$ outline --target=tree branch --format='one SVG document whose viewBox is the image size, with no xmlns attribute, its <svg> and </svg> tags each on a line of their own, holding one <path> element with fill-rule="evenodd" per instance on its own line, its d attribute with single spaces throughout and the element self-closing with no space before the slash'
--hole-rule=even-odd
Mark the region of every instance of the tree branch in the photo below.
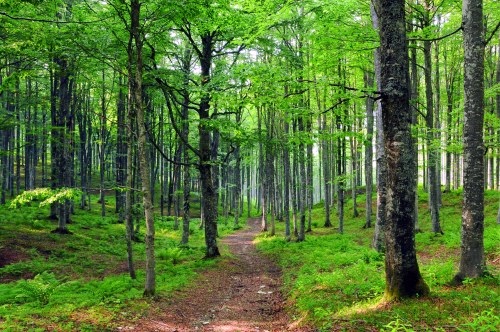
<svg viewBox="0 0 500 332">
<path fill-rule="evenodd" d="M 463 30 L 463 26 L 462 25 L 455 30 L 445 35 L 439 37 L 433 38 L 408 38 L 409 41 L 438 41 L 444 39 L 453 35 L 457 33 L 462 30 Z"/>
<path fill-rule="evenodd" d="M 178 165 L 190 167 L 193 166 L 198 166 L 198 164 L 190 163 L 179 162 L 172 159 L 166 155 L 162 149 L 154 139 L 153 135 L 152 134 L 148 125 L 146 125 L 146 131 L 148 135 L 149 140 L 153 145 L 155 148 L 161 155 L 164 159 L 173 164 Z"/>
<path fill-rule="evenodd" d="M 496 26 L 493 30 L 490 35 L 485 41 L 485 46 L 490 42 L 493 37 L 500 27 L 500 21 L 499 21 Z"/>
<path fill-rule="evenodd" d="M 7 17 L 14 20 L 21 21 L 37 22 L 44 23 L 66 24 L 92 24 L 101 22 L 106 20 L 110 18 L 111 17 L 108 17 L 93 21 L 59 21 L 44 19 L 33 18 L 27 17 L 21 17 L 13 16 L 5 12 L 1 11 L 0 10 L 0 15 L 3 16 Z"/>
</svg>

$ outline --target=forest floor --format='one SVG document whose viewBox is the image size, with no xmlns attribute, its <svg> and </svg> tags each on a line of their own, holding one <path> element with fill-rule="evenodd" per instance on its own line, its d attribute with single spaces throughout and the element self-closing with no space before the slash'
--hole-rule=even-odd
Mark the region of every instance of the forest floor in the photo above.
<svg viewBox="0 0 500 332">
<path fill-rule="evenodd" d="M 159 300 L 150 308 L 145 317 L 119 329 L 123 331 L 165 331 L 176 332 L 199 331 L 229 332 L 270 331 L 314 331 L 313 328 L 301 326 L 295 322 L 285 309 L 286 305 L 282 290 L 281 270 L 274 262 L 257 251 L 253 243 L 253 239 L 260 231 L 260 220 L 255 218 L 248 221 L 248 226 L 221 240 L 223 247 L 228 249 L 229 253 L 215 268 L 201 272 L 193 285 L 181 292 L 177 292 L 172 298 Z"/>
</svg>

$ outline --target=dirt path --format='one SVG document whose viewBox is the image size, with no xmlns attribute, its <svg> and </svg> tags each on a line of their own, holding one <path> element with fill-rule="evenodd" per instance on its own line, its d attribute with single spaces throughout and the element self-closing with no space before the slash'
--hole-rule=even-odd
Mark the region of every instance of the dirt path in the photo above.
<svg viewBox="0 0 500 332">
<path fill-rule="evenodd" d="M 307 328 L 299 328 L 293 324 L 291 319 L 284 310 L 284 299 L 280 291 L 281 285 L 281 271 L 275 263 L 258 253 L 252 241 L 259 231 L 259 219 L 250 219 L 246 229 L 235 233 L 223 239 L 222 242 L 228 245 L 230 252 L 235 256 L 221 262 L 217 267 L 201 274 L 193 286 L 189 288 L 181 298 L 176 298 L 172 303 L 160 306 L 161 308 L 135 324 L 129 331 L 167 331 L 174 332 L 195 331 L 240 332 L 255 331 L 312 331 Z"/>
</svg>

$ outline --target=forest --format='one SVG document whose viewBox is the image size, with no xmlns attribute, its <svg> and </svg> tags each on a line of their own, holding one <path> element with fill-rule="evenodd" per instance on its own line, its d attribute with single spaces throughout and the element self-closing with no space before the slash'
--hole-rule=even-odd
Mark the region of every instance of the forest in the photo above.
<svg viewBox="0 0 500 332">
<path fill-rule="evenodd" d="M 500 330 L 500 1 L 491 0 L 0 0 L 0 331 L 496 331 Z"/>
</svg>

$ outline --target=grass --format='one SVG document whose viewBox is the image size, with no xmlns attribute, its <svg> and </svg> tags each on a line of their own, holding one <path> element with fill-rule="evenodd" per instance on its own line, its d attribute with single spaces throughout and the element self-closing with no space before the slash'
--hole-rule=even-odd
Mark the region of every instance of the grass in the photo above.
<svg viewBox="0 0 500 332">
<path fill-rule="evenodd" d="M 441 219 L 444 235 L 431 234 L 430 218 L 423 193 L 421 193 L 419 215 L 422 232 L 416 235 L 417 252 L 421 271 L 425 280 L 431 288 L 431 296 L 424 298 L 412 299 L 390 304 L 381 302 L 385 286 L 384 271 L 384 257 L 369 247 L 374 229 L 361 229 L 364 222 L 364 206 L 358 205 L 359 218 L 352 218 L 350 201 L 346 205 L 345 233 L 340 236 L 335 228 L 313 228 L 313 232 L 307 234 L 305 243 L 286 242 L 281 235 L 273 237 L 264 234 L 255 240 L 260 250 L 274 257 L 284 270 L 285 290 L 296 319 L 314 324 L 324 331 L 496 331 L 500 328 L 499 307 L 499 249 L 500 229 L 496 222 L 499 196 L 497 192 L 486 192 L 485 245 L 488 267 L 491 276 L 477 280 L 471 280 L 459 287 L 449 287 L 448 283 L 457 271 L 460 251 L 461 196 L 459 192 L 443 194 L 443 205 L 441 211 Z M 313 224 L 322 225 L 324 216 L 321 205 L 312 211 Z M 278 226 L 278 234 L 282 234 L 284 226 L 281 222 Z M 364 202 L 364 198 L 360 196 L 358 202 Z"/>
<path fill-rule="evenodd" d="M 76 209 L 69 227 L 74 235 L 59 235 L 50 233 L 56 226 L 55 222 L 48 220 L 48 208 L 39 208 L 36 203 L 17 209 L 0 206 L 0 262 L 4 253 L 16 262 L 0 267 L 0 330 L 5 331 L 107 331 L 116 329 L 116 321 L 133 320 L 142 315 L 149 306 L 149 300 L 142 298 L 144 279 L 144 242 L 134 243 L 134 257 L 138 275 L 135 281 L 128 276 L 126 260 L 125 225 L 116 223 L 117 217 L 114 213 L 114 197 L 107 197 L 106 216 L 102 218 L 100 206 L 94 204 L 91 211 Z M 175 291 L 185 287 L 194 280 L 198 271 L 216 266 L 216 261 L 203 259 L 205 249 L 203 231 L 199 229 L 199 219 L 193 218 L 191 223 L 189 246 L 179 248 L 181 230 L 174 230 L 172 217 L 157 217 L 155 223 L 156 227 L 157 275 L 157 297 L 167 297 Z M 219 224 L 219 234 L 223 236 L 233 231 L 231 221 L 224 221 Z M 93 197 L 94 203 L 98 197 Z"/>
<path fill-rule="evenodd" d="M 416 235 L 417 252 L 421 271 L 432 292 L 429 297 L 401 301 L 397 303 L 385 304 L 380 301 L 384 290 L 384 257 L 370 248 L 373 229 L 364 229 L 364 196 L 358 197 L 359 218 L 352 218 L 352 200 L 346 203 L 345 233 L 341 235 L 333 228 L 323 228 L 324 211 L 321 204 L 316 205 L 312 213 L 313 232 L 307 233 L 305 243 L 287 242 L 283 239 L 284 223 L 277 223 L 277 236 L 261 235 L 256 240 L 259 249 L 275 258 L 283 268 L 286 295 L 296 319 L 314 324 L 323 331 L 497 331 L 499 326 L 499 248 L 500 228 L 496 223 L 499 196 L 498 192 L 488 191 L 485 196 L 486 208 L 485 248 L 489 270 L 492 276 L 476 280 L 467 280 L 461 287 L 451 287 L 447 285 L 457 270 L 460 246 L 461 192 L 444 193 L 441 218 L 444 235 L 435 235 L 430 232 L 430 221 L 424 193 L 420 192 L 419 222 L 422 232 Z M 116 223 L 112 197 L 108 197 L 106 217 L 100 217 L 100 208 L 96 203 L 90 211 L 77 210 L 69 227 L 73 235 L 58 235 L 49 233 L 55 228 L 55 223 L 46 219 L 49 210 L 32 205 L 13 210 L 0 206 L 0 263 L 3 255 L 16 254 L 17 262 L 0 267 L 0 331 L 109 331 L 118 329 L 118 322 L 133 321 L 144 314 L 155 300 L 142 299 L 144 280 L 144 243 L 134 243 L 134 253 L 139 277 L 133 281 L 127 274 L 124 225 Z M 194 279 L 199 271 L 217 266 L 215 260 L 203 260 L 204 250 L 203 232 L 198 227 L 199 220 L 192 219 L 189 247 L 178 247 L 182 230 L 173 230 L 173 217 L 156 217 L 157 291 L 159 297 L 169 297 L 177 290 L 187 287 Z M 233 220 L 221 218 L 218 231 L 222 237 L 233 231 Z M 332 220 L 335 224 L 336 218 L 332 212 Z"/>
</svg>

